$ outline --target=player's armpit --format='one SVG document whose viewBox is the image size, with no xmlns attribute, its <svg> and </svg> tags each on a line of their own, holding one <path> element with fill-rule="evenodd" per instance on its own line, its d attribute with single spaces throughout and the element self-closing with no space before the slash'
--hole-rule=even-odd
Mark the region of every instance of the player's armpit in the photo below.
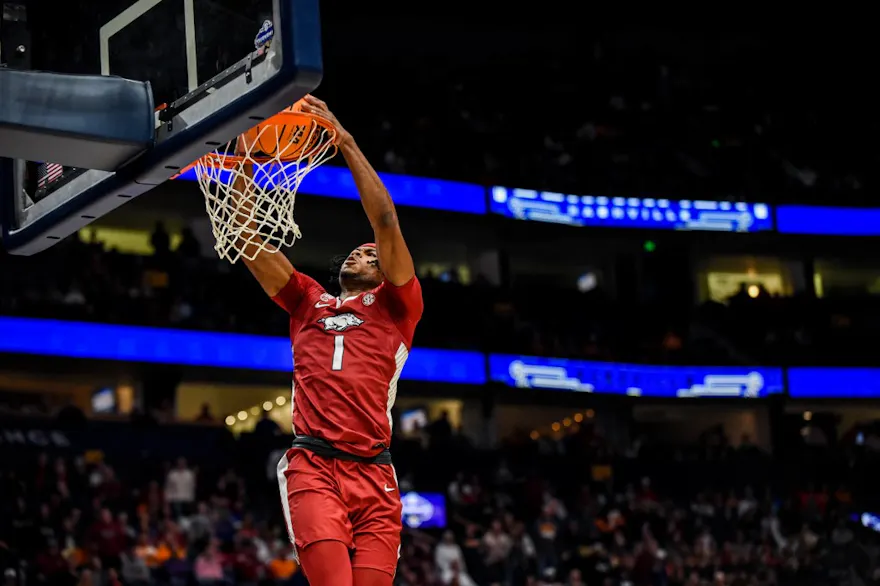
<svg viewBox="0 0 880 586">
<path fill-rule="evenodd" d="M 316 298 L 325 292 L 324 290 L 314 279 L 295 270 L 291 267 L 292 272 L 287 281 L 272 297 L 273 300 L 290 314 L 294 314 L 304 300 L 314 297 Z"/>
</svg>

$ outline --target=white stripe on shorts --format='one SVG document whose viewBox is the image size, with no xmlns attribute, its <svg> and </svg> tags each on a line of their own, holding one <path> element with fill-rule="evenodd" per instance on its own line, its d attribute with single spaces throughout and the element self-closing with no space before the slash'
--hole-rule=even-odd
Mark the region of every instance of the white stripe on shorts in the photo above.
<svg viewBox="0 0 880 586">
<path fill-rule="evenodd" d="M 290 542 L 293 546 L 293 552 L 294 558 L 298 562 L 298 557 L 296 549 L 295 539 L 292 524 L 292 520 L 287 485 L 287 480 L 285 473 L 289 465 L 286 452 L 280 460 L 277 467 L 277 473 L 278 483 L 281 500 L 283 514 Z"/>
</svg>

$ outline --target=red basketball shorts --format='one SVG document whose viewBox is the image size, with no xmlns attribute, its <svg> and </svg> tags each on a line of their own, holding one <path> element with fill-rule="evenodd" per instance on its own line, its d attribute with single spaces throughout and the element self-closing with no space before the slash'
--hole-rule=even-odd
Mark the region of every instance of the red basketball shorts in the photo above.
<svg viewBox="0 0 880 586">
<path fill-rule="evenodd" d="M 303 549 L 316 542 L 327 540 L 341 541 L 353 552 L 352 567 L 373 568 L 394 575 L 399 557 L 402 507 L 395 471 L 392 465 L 371 464 L 321 457 L 305 449 L 290 448 L 278 463 L 278 479 L 283 511 L 290 539 L 297 549 Z"/>
</svg>

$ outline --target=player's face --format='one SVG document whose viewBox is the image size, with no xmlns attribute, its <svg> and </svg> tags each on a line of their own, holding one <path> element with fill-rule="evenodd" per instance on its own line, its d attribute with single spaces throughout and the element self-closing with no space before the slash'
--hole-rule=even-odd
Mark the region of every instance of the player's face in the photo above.
<svg viewBox="0 0 880 586">
<path fill-rule="evenodd" d="M 377 253 L 375 247 L 359 247 L 354 250 L 344 262 L 340 270 L 339 278 L 341 283 L 350 282 L 355 282 L 372 286 L 377 286 L 383 281 L 383 276 L 379 267 Z"/>
</svg>

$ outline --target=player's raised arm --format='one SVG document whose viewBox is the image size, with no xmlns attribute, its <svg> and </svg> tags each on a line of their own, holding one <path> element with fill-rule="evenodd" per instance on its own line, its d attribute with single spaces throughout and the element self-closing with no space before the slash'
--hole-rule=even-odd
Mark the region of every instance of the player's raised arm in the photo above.
<svg viewBox="0 0 880 586">
<path fill-rule="evenodd" d="M 313 294 L 318 295 L 324 292 L 320 285 L 311 278 L 295 270 L 288 258 L 274 247 L 265 244 L 258 232 L 258 224 L 254 217 L 254 200 L 248 187 L 253 176 L 253 167 L 249 164 L 243 169 L 247 177 L 237 176 L 233 184 L 232 203 L 235 207 L 235 223 L 243 228 L 234 246 L 240 250 L 245 264 L 267 294 L 280 306 L 293 316 L 303 299 Z"/>
<path fill-rule="evenodd" d="M 294 267 L 284 254 L 277 251 L 274 247 L 268 246 L 265 251 L 259 252 L 264 242 L 258 232 L 258 225 L 253 216 L 254 203 L 245 178 L 239 175 L 235 179 L 232 192 L 236 211 L 236 223 L 246 227 L 245 233 L 241 234 L 235 243 L 236 248 L 240 250 L 245 264 L 267 294 L 271 297 L 278 295 L 291 279 L 294 272 Z M 253 168 L 249 163 L 244 169 L 248 176 L 253 177 Z"/>
<path fill-rule="evenodd" d="M 373 229 L 381 270 L 388 282 L 398 287 L 406 284 L 414 278 L 415 272 L 413 261 L 400 229 L 394 204 L 386 188 L 350 134 L 346 132 L 324 102 L 312 96 L 306 96 L 303 110 L 323 117 L 331 121 L 339 134 L 337 144 L 345 159 L 355 181 L 364 209 Z"/>
</svg>

